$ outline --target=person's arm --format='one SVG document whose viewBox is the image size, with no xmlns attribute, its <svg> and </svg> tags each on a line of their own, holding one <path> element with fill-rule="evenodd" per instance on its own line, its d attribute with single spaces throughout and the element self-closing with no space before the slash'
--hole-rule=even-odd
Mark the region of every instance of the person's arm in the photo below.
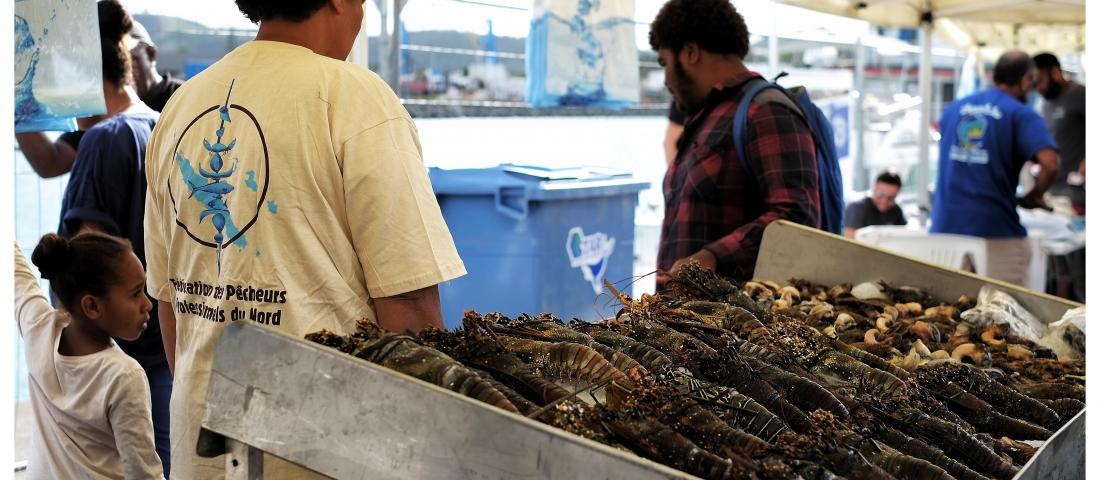
<svg viewBox="0 0 1100 480">
<path fill-rule="evenodd" d="M 23 154 L 34 171 L 42 178 L 50 178 L 59 176 L 70 172 L 76 158 L 76 150 L 69 144 L 60 140 L 51 142 L 45 134 L 40 132 L 16 133 L 16 140 Z"/>
<path fill-rule="evenodd" d="M 345 141 L 339 153 L 343 170 L 344 202 L 349 235 L 366 278 L 366 288 L 374 303 L 381 325 L 387 329 L 416 330 L 428 325 L 441 326 L 437 284 L 464 275 L 465 271 L 439 207 L 420 154 L 419 144 L 411 118 L 395 118 L 362 131 Z"/>
<path fill-rule="evenodd" d="M 683 125 L 670 121 L 667 126 L 663 145 L 666 157 L 666 166 L 670 166 L 678 154 L 677 144 L 684 129 Z"/>
<path fill-rule="evenodd" d="M 409 331 L 417 333 L 426 328 L 433 327 L 440 329 L 444 328 L 441 311 L 438 287 L 436 285 L 389 297 L 374 298 L 374 303 L 378 324 L 390 332 L 400 332 Z"/>
<path fill-rule="evenodd" d="M 852 203 L 847 206 L 843 217 L 845 222 L 844 235 L 850 239 L 854 239 L 857 230 L 863 227 L 864 222 L 862 213 L 861 202 L 857 201 Z"/>
<path fill-rule="evenodd" d="M 1014 147 L 1016 151 L 1027 154 L 1029 159 L 1039 164 L 1040 171 L 1033 189 L 1018 200 L 1019 205 L 1024 208 L 1039 208 L 1051 210 L 1043 199 L 1043 195 L 1055 183 L 1059 169 L 1060 159 L 1056 143 L 1043 119 L 1034 110 L 1024 109 L 1012 117 L 1013 121 Z"/>
<path fill-rule="evenodd" d="M 162 340 L 164 345 L 164 350 L 170 371 L 174 374 L 176 343 L 176 322 L 175 313 L 171 303 L 161 301 L 157 301 L 158 314 L 158 318 Z"/>
<path fill-rule="evenodd" d="M 1039 151 L 1035 156 L 1035 160 L 1040 166 L 1040 172 L 1037 178 L 1036 183 L 1032 190 L 1020 199 L 1020 205 L 1025 208 L 1040 208 L 1050 210 L 1051 208 L 1044 201 L 1043 196 L 1046 192 L 1054 183 L 1059 169 L 1060 157 L 1056 150 L 1052 148 L 1046 148 Z"/>
<path fill-rule="evenodd" d="M 163 479 L 163 468 L 156 451 L 151 409 L 151 398 L 148 382 L 143 371 L 136 364 L 133 368 L 114 378 L 108 378 L 109 383 L 104 384 L 103 388 L 109 389 L 108 397 L 107 414 L 114 437 L 116 447 L 122 462 L 124 479 Z"/>
<path fill-rule="evenodd" d="M 14 246 L 14 308 L 15 318 L 20 331 L 24 335 L 51 314 L 54 310 L 48 299 L 39 286 L 38 279 L 34 274 L 29 263 L 23 254 L 17 241 Z"/>
<path fill-rule="evenodd" d="M 147 289 L 150 296 L 156 300 L 159 325 L 165 354 L 171 373 L 175 373 L 176 347 L 176 320 L 173 302 L 174 294 L 169 281 L 171 277 L 168 243 L 170 237 L 169 233 L 174 226 L 172 222 L 174 211 L 169 203 L 159 176 L 162 168 L 168 163 L 159 156 L 160 129 L 155 129 L 147 147 L 144 170 L 147 176 L 149 187 L 146 192 L 144 212 L 144 239 Z"/>
<path fill-rule="evenodd" d="M 749 120 L 746 126 L 746 155 L 760 192 L 763 196 L 764 210 L 761 215 L 704 248 L 715 257 L 716 264 L 732 266 L 736 276 L 746 276 L 754 270 L 764 230 L 773 221 L 783 219 L 817 228 L 820 220 L 820 206 L 816 155 L 812 135 L 805 121 L 790 108 L 771 102 L 753 104 L 749 110 Z M 682 260 L 675 263 L 670 272 L 675 275 Z"/>
</svg>

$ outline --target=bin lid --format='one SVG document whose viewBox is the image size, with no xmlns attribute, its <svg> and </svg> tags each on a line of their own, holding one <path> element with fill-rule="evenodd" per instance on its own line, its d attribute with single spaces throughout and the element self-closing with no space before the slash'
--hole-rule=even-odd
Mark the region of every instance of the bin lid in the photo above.
<svg viewBox="0 0 1100 480">
<path fill-rule="evenodd" d="M 614 168 L 581 166 L 562 168 L 551 168 L 510 164 L 502 164 L 496 167 L 472 169 L 444 169 L 433 167 L 429 169 L 429 177 L 436 195 L 494 195 L 503 188 L 525 190 L 527 198 L 535 200 L 544 200 L 633 194 L 651 187 L 650 182 L 637 179 L 628 171 Z"/>
</svg>

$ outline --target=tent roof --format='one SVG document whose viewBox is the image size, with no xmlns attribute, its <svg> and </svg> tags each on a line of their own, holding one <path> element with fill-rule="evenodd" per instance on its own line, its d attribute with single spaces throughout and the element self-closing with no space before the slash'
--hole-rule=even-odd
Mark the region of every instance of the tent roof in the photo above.
<svg viewBox="0 0 1100 480">
<path fill-rule="evenodd" d="M 1027 25 L 1034 24 L 1050 24 L 1083 25 L 1085 21 L 1085 0 L 777 0 L 782 3 L 847 17 L 865 20 L 877 25 L 914 28 L 920 25 L 923 11 L 931 11 L 935 20 L 947 18 L 957 20 Z"/>
<path fill-rule="evenodd" d="M 914 28 L 920 25 L 923 11 L 930 11 L 938 33 L 959 49 L 966 50 L 972 47 L 988 47 L 993 50 L 1015 48 L 1031 52 L 1046 51 L 1062 52 L 1081 49 L 1085 42 L 1085 0 L 776 0 L 782 3 L 827 13 L 865 20 L 875 25 Z"/>
</svg>

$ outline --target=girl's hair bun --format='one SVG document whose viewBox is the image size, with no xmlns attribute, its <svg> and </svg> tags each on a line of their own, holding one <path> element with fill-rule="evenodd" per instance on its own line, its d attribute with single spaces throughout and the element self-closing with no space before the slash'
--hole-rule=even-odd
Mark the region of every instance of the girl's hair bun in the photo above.
<svg viewBox="0 0 1100 480">
<path fill-rule="evenodd" d="M 52 280 L 65 270 L 72 260 L 72 249 L 68 240 L 55 234 L 46 234 L 40 241 L 32 253 L 32 261 L 38 268 L 42 277 L 47 280 Z"/>
</svg>

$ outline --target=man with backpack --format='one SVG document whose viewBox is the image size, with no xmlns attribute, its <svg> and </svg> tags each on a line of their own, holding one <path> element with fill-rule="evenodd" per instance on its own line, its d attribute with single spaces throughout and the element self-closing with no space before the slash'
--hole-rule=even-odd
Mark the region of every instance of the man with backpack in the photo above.
<svg viewBox="0 0 1100 480">
<path fill-rule="evenodd" d="M 686 118 L 677 153 L 663 180 L 666 206 L 658 257 L 658 284 L 662 284 L 691 259 L 723 276 L 746 280 L 752 277 L 764 230 L 769 223 L 782 219 L 817 228 L 822 226 L 822 199 L 842 212 L 843 201 L 821 195 L 816 140 L 807 118 L 814 119 L 821 113 L 803 98 L 813 111 L 809 116 L 783 89 L 773 87 L 743 65 L 749 49 L 749 34 L 743 18 L 728 0 L 672 0 L 665 4 L 651 26 L 649 41 L 664 68 L 666 85 Z M 839 181 L 834 152 L 825 182 L 829 186 Z M 839 232 L 839 215 L 832 215 L 837 227 L 828 229 Z M 825 150 L 831 147 L 831 131 L 827 139 Z M 740 111 L 744 126 L 737 125 Z"/>
</svg>

